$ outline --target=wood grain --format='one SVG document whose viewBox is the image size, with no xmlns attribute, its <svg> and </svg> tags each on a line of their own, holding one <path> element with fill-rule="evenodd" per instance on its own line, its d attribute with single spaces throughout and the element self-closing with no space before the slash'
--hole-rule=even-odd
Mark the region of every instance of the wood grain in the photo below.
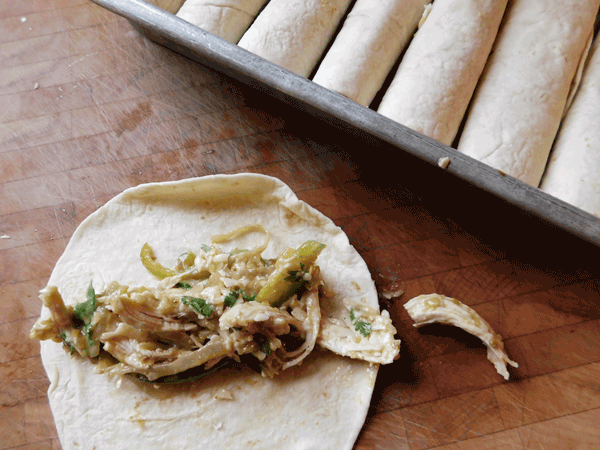
<svg viewBox="0 0 600 450">
<path fill-rule="evenodd" d="M 598 448 L 600 412 L 600 250 L 447 174 L 368 137 L 346 133 L 144 39 L 127 22 L 85 0 L 0 0 L 0 237 L 0 424 L 0 449 L 61 449 L 46 396 L 48 382 L 39 357 L 39 344 L 26 337 L 41 308 L 36 292 L 42 288 L 79 222 L 122 189 L 145 182 L 174 180 L 217 173 L 254 172 L 277 176 L 290 185 L 299 197 L 333 219 L 345 232 L 367 262 L 380 292 L 404 289 L 402 297 L 382 300 L 403 339 L 400 360 L 380 370 L 368 418 L 356 444 L 356 449 L 479 449 Z M 521 365 L 506 383 L 487 360 L 484 345 L 463 331 L 438 324 L 416 330 L 401 304 L 416 295 L 433 292 L 456 297 L 477 310 L 504 338 L 508 354 Z"/>
</svg>

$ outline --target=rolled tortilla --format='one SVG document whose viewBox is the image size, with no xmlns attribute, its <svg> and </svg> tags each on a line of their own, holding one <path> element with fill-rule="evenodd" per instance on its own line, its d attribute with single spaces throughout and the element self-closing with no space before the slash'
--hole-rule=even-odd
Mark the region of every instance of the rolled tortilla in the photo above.
<svg viewBox="0 0 600 450">
<path fill-rule="evenodd" d="M 414 37 L 400 64 L 399 68 L 378 109 L 379 113 L 445 144 L 450 145 L 454 139 L 491 49 L 508 0 L 435 0 L 428 16 Z"/>
<path fill-rule="evenodd" d="M 265 4 L 266 0 L 187 0 L 175 15 L 197 26 L 230 42 L 236 44 L 250 25 L 263 5 Z"/>
<path fill-rule="evenodd" d="M 553 148 L 548 165 L 540 186 L 542 190 L 552 195 L 600 217 L 600 38 L 597 38 L 595 43 L 578 92 L 562 123 L 558 136 Z"/>
<path fill-rule="evenodd" d="M 569 96 L 569 92 L 580 62 L 593 31 L 594 20 L 600 4 L 600 0 L 516 0 L 509 5 L 504 23 L 500 30 L 494 51 L 488 62 L 477 90 L 458 146 L 458 150 L 531 185 L 538 186 L 554 139 Z"/>
<path fill-rule="evenodd" d="M 349 5 L 352 0 L 271 0 L 242 38 L 238 45 L 243 48 L 299 75 L 308 77 L 318 62 Z"/>
<path fill-rule="evenodd" d="M 425 7 L 432 0 L 381 0 L 377 2 L 370 0 L 358 0 L 347 17 L 342 28 L 318 69 L 313 81 L 318 84 L 343 95 L 365 106 L 369 105 L 382 85 L 387 75 L 414 33 Z"/>
</svg>

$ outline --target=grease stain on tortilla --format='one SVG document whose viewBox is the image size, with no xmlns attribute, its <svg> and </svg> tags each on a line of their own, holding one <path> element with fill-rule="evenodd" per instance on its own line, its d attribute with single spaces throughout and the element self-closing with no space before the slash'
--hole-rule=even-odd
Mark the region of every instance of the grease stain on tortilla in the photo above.
<svg viewBox="0 0 600 450">
<path fill-rule="evenodd" d="M 139 410 L 141 403 L 139 400 L 135 405 L 129 418 L 130 421 L 135 423 L 140 426 L 141 430 L 145 429 L 146 421 L 147 420 L 143 419 Z"/>
<path fill-rule="evenodd" d="M 173 398 L 179 392 L 181 392 L 182 387 L 177 385 L 164 385 L 152 384 L 139 381 L 131 377 L 131 380 L 140 390 L 146 394 L 142 401 L 158 400 L 159 401 L 167 401 Z"/>
</svg>

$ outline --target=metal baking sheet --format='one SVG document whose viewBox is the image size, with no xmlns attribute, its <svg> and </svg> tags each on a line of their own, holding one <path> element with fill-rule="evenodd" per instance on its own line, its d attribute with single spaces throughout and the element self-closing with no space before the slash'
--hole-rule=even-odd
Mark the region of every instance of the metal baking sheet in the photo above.
<svg viewBox="0 0 600 450">
<path fill-rule="evenodd" d="M 380 115 L 374 111 L 265 60 L 239 47 L 200 29 L 164 10 L 142 0 L 91 0 L 97 4 L 129 20 L 148 38 L 173 50 L 271 95 L 286 103 L 344 129 L 373 136 L 431 164 L 437 165 L 440 158 L 449 157 L 451 162 L 446 171 L 536 216 L 545 221 L 600 247 L 600 219 L 580 209 L 560 200 L 438 142 Z"/>
</svg>

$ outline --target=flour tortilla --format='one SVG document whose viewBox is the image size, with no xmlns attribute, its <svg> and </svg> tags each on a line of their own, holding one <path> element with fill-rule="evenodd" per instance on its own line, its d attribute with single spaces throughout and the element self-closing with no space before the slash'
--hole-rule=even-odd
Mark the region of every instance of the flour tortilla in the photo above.
<svg viewBox="0 0 600 450">
<path fill-rule="evenodd" d="M 387 75 L 412 36 L 423 13 L 425 5 L 432 0 L 381 0 L 377 2 L 370 0 L 358 0 L 345 20 L 343 26 L 319 67 L 313 79 L 315 83 L 341 94 L 365 106 L 369 105 L 381 87 Z"/>
<path fill-rule="evenodd" d="M 186 0 L 176 15 L 182 19 L 187 21 L 236 45 L 267 0 Z"/>
<path fill-rule="evenodd" d="M 538 186 L 554 139 L 567 103 L 571 87 L 593 31 L 594 21 L 600 4 L 600 0 L 517 0 L 510 3 L 493 52 L 488 62 L 476 93 L 458 146 L 458 150 L 531 185 Z"/>
<path fill-rule="evenodd" d="M 584 72 L 581 84 L 573 102 L 564 119 L 550 157 L 548 165 L 540 186 L 542 190 L 573 205 L 600 217 L 600 39 L 597 38 L 587 66 Z"/>
<path fill-rule="evenodd" d="M 238 45 L 245 49 L 301 76 L 308 77 L 320 59 L 349 5 L 352 0 L 271 0 L 242 38 Z"/>
<path fill-rule="evenodd" d="M 63 449 L 129 449 L 133 447 L 152 450 L 187 449 L 351 449 L 365 419 L 378 366 L 324 352 L 311 355 L 301 364 L 270 380 L 250 370 L 226 370 L 196 383 L 174 390 L 167 395 L 153 389 L 141 390 L 126 376 L 118 389 L 106 375 L 94 374 L 90 361 L 68 355 L 61 345 L 50 341 L 41 341 L 41 355 L 51 383 L 48 395 Z M 340 303 L 343 298 L 378 307 L 377 294 L 366 264 L 350 244 L 345 234 L 329 219 L 303 202 L 279 179 L 255 174 L 219 175 L 173 182 L 143 185 L 126 190 L 88 217 L 77 229 L 51 275 L 49 284 L 57 286 L 67 305 L 81 301 L 91 280 L 97 292 L 103 291 L 113 279 L 123 284 L 155 286 L 157 281 L 141 264 L 138 253 L 145 242 L 151 243 L 159 262 L 172 268 L 178 255 L 210 241 L 210 236 L 251 223 L 262 223 L 271 233 L 271 242 L 263 256 L 274 257 L 288 246 L 297 246 L 308 239 L 315 239 L 328 245 L 318 259 L 324 279 Z"/>
<path fill-rule="evenodd" d="M 406 126 L 450 146 L 454 139 L 491 49 L 508 0 L 435 0 L 428 16 L 415 35 L 400 64 L 399 68 L 378 109 L 379 113 Z"/>
</svg>

